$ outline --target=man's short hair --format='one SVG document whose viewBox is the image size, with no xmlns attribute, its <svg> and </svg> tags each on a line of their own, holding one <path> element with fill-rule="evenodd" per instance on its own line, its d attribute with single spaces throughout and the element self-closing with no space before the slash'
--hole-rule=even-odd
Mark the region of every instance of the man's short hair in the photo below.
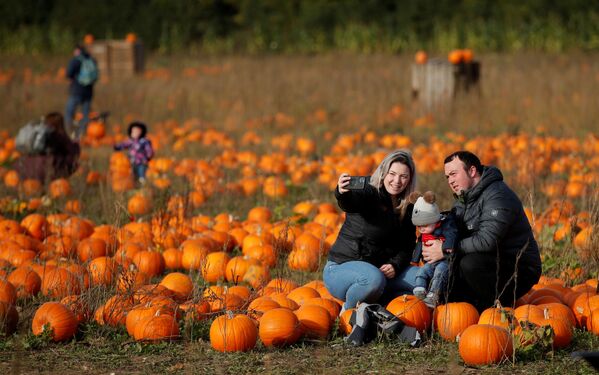
<svg viewBox="0 0 599 375">
<path fill-rule="evenodd" d="M 461 150 L 462 151 L 457 151 L 451 154 L 444 159 L 444 165 L 452 161 L 457 158 L 464 163 L 466 171 L 470 169 L 473 165 L 475 167 L 478 173 L 482 175 L 483 171 L 483 167 L 481 163 L 479 158 L 473 153 L 469 151 Z"/>
</svg>

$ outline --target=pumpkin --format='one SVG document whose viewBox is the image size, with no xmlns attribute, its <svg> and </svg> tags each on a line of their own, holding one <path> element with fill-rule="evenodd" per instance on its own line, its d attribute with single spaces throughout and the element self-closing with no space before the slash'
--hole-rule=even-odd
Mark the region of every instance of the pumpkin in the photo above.
<svg viewBox="0 0 599 375">
<path fill-rule="evenodd" d="M 128 33 L 127 33 L 125 37 L 125 41 L 129 43 L 133 43 L 137 42 L 137 37 L 136 33 L 130 32 Z"/>
<path fill-rule="evenodd" d="M 353 328 L 350 322 L 351 316 L 355 310 L 356 309 L 353 308 L 343 311 L 339 317 L 339 330 L 342 334 L 347 335 L 351 332 Z"/>
<path fill-rule="evenodd" d="M 0 301 L 5 302 L 12 305 L 16 303 L 17 297 L 17 290 L 13 284 L 1 278 L 0 279 Z"/>
<path fill-rule="evenodd" d="M 68 308 L 74 313 L 79 325 L 87 321 L 91 317 L 91 312 L 88 307 L 86 301 L 79 295 L 71 295 L 65 297 L 60 300 L 60 303 L 64 305 Z"/>
<path fill-rule="evenodd" d="M 249 304 L 247 309 L 249 313 L 250 317 L 255 318 L 253 319 L 259 320 L 262 315 L 266 312 L 273 309 L 280 308 L 279 304 L 270 298 L 266 296 L 262 296 L 255 299 Z"/>
<path fill-rule="evenodd" d="M 94 259 L 100 257 L 107 256 L 107 245 L 105 241 L 100 238 L 95 238 L 89 237 L 84 239 L 77 244 L 77 255 L 79 259 L 83 263 Z"/>
<path fill-rule="evenodd" d="M 267 283 L 266 287 L 272 287 L 276 289 L 277 291 L 282 292 L 288 293 L 293 290 L 299 287 L 299 283 L 298 285 L 294 280 L 283 278 L 274 278 Z"/>
<path fill-rule="evenodd" d="M 150 198 L 145 195 L 141 194 L 136 194 L 130 198 L 127 205 L 128 212 L 132 215 L 145 215 L 149 213 L 152 207 Z"/>
<path fill-rule="evenodd" d="M 166 340 L 172 340 L 178 338 L 180 334 L 178 325 L 175 317 L 169 314 L 161 314 L 160 310 L 152 316 L 144 318 L 135 324 L 134 337 L 135 341 L 147 341 L 154 342 Z"/>
<path fill-rule="evenodd" d="M 252 246 L 248 248 L 243 248 L 243 254 L 252 258 L 260 260 L 264 264 L 269 267 L 275 267 L 277 260 L 277 254 L 275 248 L 269 244 L 260 245 Z"/>
<path fill-rule="evenodd" d="M 287 294 L 287 298 L 288 298 L 294 301 L 299 305 L 302 306 L 304 303 L 306 301 L 313 298 L 320 297 L 320 295 L 314 288 L 303 286 L 294 289 Z"/>
<path fill-rule="evenodd" d="M 64 297 L 68 295 L 80 293 L 81 282 L 71 272 L 66 269 L 61 267 L 46 269 L 42 276 L 41 291 L 43 295 L 51 297 Z"/>
<path fill-rule="evenodd" d="M 270 279 L 270 271 L 268 267 L 264 265 L 260 264 L 252 264 L 248 266 L 242 280 L 243 281 L 251 285 L 254 289 L 258 289 L 267 283 Z"/>
<path fill-rule="evenodd" d="M 112 284 L 114 279 L 116 268 L 116 263 L 113 259 L 109 257 L 102 256 L 94 259 L 88 264 L 87 268 L 89 272 L 91 284 L 94 285 L 103 285 L 108 286 Z"/>
<path fill-rule="evenodd" d="M 53 341 L 59 342 L 67 340 L 73 337 L 76 333 L 78 322 L 74 313 L 63 304 L 56 302 L 46 302 L 37 309 L 32 321 L 32 331 L 34 335 L 40 335 L 48 329 L 52 330 L 51 336 Z"/>
<path fill-rule="evenodd" d="M 417 51 L 414 57 L 414 60 L 416 64 L 421 64 L 421 65 L 426 63 L 428 59 L 427 53 L 424 51 L 420 50 L 418 51 Z"/>
<path fill-rule="evenodd" d="M 299 320 L 296 315 L 291 310 L 284 308 L 275 308 L 265 312 L 260 319 L 259 326 L 259 336 L 261 340 L 266 347 L 281 347 L 295 343 L 301 336 L 302 332 Z"/>
<path fill-rule="evenodd" d="M 49 185 L 49 191 L 52 198 L 58 198 L 65 197 L 71 194 L 72 192 L 71 186 L 68 180 L 63 178 L 52 180 Z"/>
<path fill-rule="evenodd" d="M 262 206 L 257 206 L 259 207 L 254 207 L 249 210 L 247 220 L 250 221 L 262 223 L 271 221 L 272 214 L 271 210 L 269 208 Z"/>
<path fill-rule="evenodd" d="M 497 326 L 481 324 L 476 324 L 468 327 L 460 334 L 459 343 L 459 354 L 467 365 L 475 366 L 493 364 L 498 363 L 512 356 L 513 352 L 512 338 L 506 329 Z"/>
<path fill-rule="evenodd" d="M 122 295 L 114 295 L 107 300 L 104 304 L 102 310 L 102 321 L 106 324 L 112 326 L 117 326 L 126 324 L 126 318 L 127 314 L 133 306 L 133 301 L 130 297 Z"/>
<path fill-rule="evenodd" d="M 287 263 L 289 268 L 293 270 L 306 271 L 313 272 L 317 271 L 320 262 L 320 258 L 318 253 L 307 250 L 293 250 L 288 257 Z"/>
<path fill-rule="evenodd" d="M 477 323 L 479 319 L 479 313 L 473 305 L 465 302 L 455 302 L 437 306 L 434 315 L 435 328 L 444 339 L 450 341 L 455 341 L 456 337 L 465 329 L 469 326 Z"/>
<path fill-rule="evenodd" d="M 243 285 L 235 285 L 230 287 L 229 286 L 227 293 L 230 294 L 234 294 L 240 297 L 243 301 L 247 301 L 250 300 L 251 294 L 252 293 L 248 287 Z"/>
<path fill-rule="evenodd" d="M 214 252 L 206 255 L 205 264 L 201 268 L 202 277 L 208 282 L 216 282 L 225 278 L 226 270 L 227 265 L 230 260 L 229 255 L 225 252 Z"/>
<path fill-rule="evenodd" d="M 179 309 L 183 311 L 185 320 L 189 320 L 200 321 L 208 319 L 210 311 L 210 304 L 206 301 L 192 302 L 194 301 L 187 301 L 179 306 Z"/>
<path fill-rule="evenodd" d="M 182 260 L 183 254 L 181 250 L 174 248 L 168 248 L 163 252 L 163 256 L 165 263 L 165 268 L 169 270 L 176 270 L 182 268 Z"/>
<path fill-rule="evenodd" d="M 130 336 L 134 337 L 136 325 L 143 319 L 154 316 L 160 309 L 160 306 L 147 304 L 141 304 L 133 307 L 127 314 L 125 322 L 125 326 Z"/>
<path fill-rule="evenodd" d="M 122 293 L 130 293 L 136 290 L 140 287 L 148 283 L 150 279 L 146 274 L 136 269 L 133 265 L 130 269 L 126 269 L 121 272 L 118 276 L 116 282 L 117 290 Z"/>
<path fill-rule="evenodd" d="M 134 255 L 132 261 L 137 267 L 141 272 L 143 272 L 150 277 L 161 275 L 164 271 L 165 265 L 164 259 L 161 253 L 154 251 L 146 250 L 138 252 Z"/>
<path fill-rule="evenodd" d="M 235 315 L 228 311 L 227 313 L 216 318 L 211 325 L 209 334 L 211 346 L 216 350 L 223 352 L 247 351 L 254 348 L 258 337 L 258 331 L 252 319 L 245 315 Z"/>
<path fill-rule="evenodd" d="M 483 324 L 492 325 L 504 328 L 508 330 L 512 329 L 514 325 L 513 319 L 514 319 L 513 313 L 513 309 L 509 308 L 497 307 L 492 307 L 484 310 L 480 315 L 478 322 L 478 324 Z"/>
<path fill-rule="evenodd" d="M 26 216 L 21 220 L 20 224 L 25 230 L 27 234 L 34 238 L 39 240 L 43 240 L 46 236 L 48 232 L 48 224 L 45 216 L 37 213 L 33 213 Z"/>
<path fill-rule="evenodd" d="M 24 298 L 34 296 L 38 293 L 41 287 L 41 278 L 31 267 L 27 266 L 21 266 L 12 271 L 9 275 L 7 279 L 16 289 L 16 294 L 18 298 Z"/>
<path fill-rule="evenodd" d="M 87 33 L 89 34 L 85 34 L 83 40 L 84 44 L 89 45 L 89 44 L 93 44 L 95 40 L 95 37 L 91 34 Z"/>
<path fill-rule="evenodd" d="M 540 319 L 536 318 L 530 321 L 533 323 L 541 327 L 548 326 L 552 328 L 553 334 L 553 340 L 552 344 L 553 348 L 557 349 L 562 348 L 567 346 L 571 343 L 573 336 L 573 327 L 569 321 L 565 319 L 559 318 L 551 318 L 549 315 L 548 309 L 545 309 L 543 318 Z"/>
<path fill-rule="evenodd" d="M 594 333 L 595 335 L 599 335 L 599 309 L 594 309 L 591 313 L 589 317 L 587 318 L 586 325 L 588 331 Z"/>
<path fill-rule="evenodd" d="M 448 61 L 452 64 L 459 64 L 462 62 L 463 62 L 462 50 L 456 49 L 457 50 L 452 50 L 448 55 Z"/>
<path fill-rule="evenodd" d="M 412 295 L 403 295 L 396 298 L 389 302 L 386 309 L 397 317 L 407 325 L 415 328 L 421 332 L 425 331 L 431 326 L 431 314 L 429 309 L 423 301 Z"/>
<path fill-rule="evenodd" d="M 302 331 L 307 337 L 321 339 L 325 339 L 328 335 L 332 327 L 332 325 L 329 313 L 325 307 L 314 305 L 305 305 L 293 312 L 297 315 L 302 327 Z"/>
<path fill-rule="evenodd" d="M 302 306 L 315 305 L 323 307 L 330 313 L 331 323 L 334 323 L 338 316 L 341 308 L 339 304 L 335 301 L 327 298 L 317 297 L 307 299 L 303 302 Z"/>
<path fill-rule="evenodd" d="M 276 302 L 282 307 L 292 310 L 296 310 L 300 307 L 299 306 L 295 301 L 288 298 L 287 297 L 285 293 L 274 293 L 270 295 L 271 299 Z"/>
<path fill-rule="evenodd" d="M 0 300 L 0 334 L 6 335 L 6 336 L 10 335 L 16 331 L 19 318 L 18 312 L 13 304 L 9 304 Z"/>
<path fill-rule="evenodd" d="M 245 303 L 243 299 L 237 295 L 233 294 L 224 294 L 214 298 L 209 302 L 211 311 L 215 312 L 223 310 L 232 310 L 230 311 L 240 310 Z"/>
<path fill-rule="evenodd" d="M 168 274 L 163 278 L 159 284 L 173 291 L 179 300 L 184 301 L 188 299 L 191 295 L 193 291 L 194 286 L 190 276 L 182 273 L 174 272 Z"/>
</svg>

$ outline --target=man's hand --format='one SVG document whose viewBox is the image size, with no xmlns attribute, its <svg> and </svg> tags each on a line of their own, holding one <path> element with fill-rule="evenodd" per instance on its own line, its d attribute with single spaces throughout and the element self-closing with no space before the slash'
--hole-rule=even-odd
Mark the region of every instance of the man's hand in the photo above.
<svg viewBox="0 0 599 375">
<path fill-rule="evenodd" d="M 429 263 L 433 263 L 440 260 L 444 258 L 444 255 L 442 249 L 442 240 L 430 240 L 423 244 L 422 254 L 425 262 Z"/>
<path fill-rule="evenodd" d="M 379 268 L 386 278 L 390 279 L 395 277 L 395 271 L 394 267 L 390 264 L 384 264 Z"/>
</svg>

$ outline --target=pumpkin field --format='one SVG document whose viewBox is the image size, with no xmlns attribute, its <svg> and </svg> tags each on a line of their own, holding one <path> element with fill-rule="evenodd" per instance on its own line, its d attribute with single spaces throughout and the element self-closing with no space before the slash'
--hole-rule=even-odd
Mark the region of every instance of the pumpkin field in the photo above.
<svg viewBox="0 0 599 375">
<path fill-rule="evenodd" d="M 331 53 L 298 56 L 284 55 L 205 57 L 149 55 L 144 74 L 118 80 L 100 75 L 91 110 L 111 112 L 106 121 L 92 120 L 83 139 L 80 166 L 71 178 L 42 182 L 20 178 L 14 166 L 20 156 L 14 145 L 18 127 L 53 110 L 63 112 L 67 95 L 64 57 L 5 57 L 0 64 L 0 290 L 0 373 L 7 373 L 373 373 L 593 373 L 593 368 L 570 353 L 599 350 L 599 195 L 599 105 L 599 55 L 592 53 L 555 54 L 538 52 L 474 53 L 482 65 L 480 90 L 458 95 L 443 108 L 427 112 L 410 93 L 410 70 L 415 55 Z M 345 218 L 332 195 L 340 174 L 369 175 L 390 150 L 408 148 L 416 161 L 418 190 L 436 192 L 440 209 L 449 210 L 454 200 L 443 173 L 443 159 L 450 153 L 464 148 L 479 155 L 484 165 L 497 165 L 522 201 L 541 250 L 543 277 L 515 306 L 491 306 L 480 314 L 467 303 L 450 303 L 431 310 L 414 296 L 399 296 L 386 307 L 425 338 L 417 349 L 384 336 L 365 346 L 354 347 L 345 343 L 351 311 L 339 315 L 342 302 L 330 295 L 322 281 L 322 266 Z M 128 157 L 111 146 L 126 138 L 127 125 L 134 120 L 145 121 L 156 154 L 149 164 L 146 184 L 134 182 Z"/>
</svg>

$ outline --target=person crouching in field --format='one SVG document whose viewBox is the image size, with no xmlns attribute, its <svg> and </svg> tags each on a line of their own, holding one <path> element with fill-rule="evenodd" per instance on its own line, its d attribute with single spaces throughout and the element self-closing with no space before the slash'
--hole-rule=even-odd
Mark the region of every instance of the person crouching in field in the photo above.
<svg viewBox="0 0 599 375">
<path fill-rule="evenodd" d="M 341 174 L 334 193 L 340 207 L 347 215 L 337 238 L 330 251 L 323 272 L 323 280 L 328 291 L 335 297 L 344 301 L 343 310 L 355 308 L 359 302 L 375 303 L 381 300 L 388 301 L 400 294 L 411 293 L 414 287 L 414 280 L 418 267 L 411 266 L 410 262 L 416 239 L 415 228 L 411 221 L 413 205 L 407 199 L 414 189 L 416 181 L 416 170 L 411 154 L 404 150 L 398 150 L 387 155 L 364 185 L 356 189 L 350 189 L 350 176 L 345 173 Z"/>
<path fill-rule="evenodd" d="M 527 293 L 540 278 L 542 267 L 538 246 L 520 200 L 504 181 L 501 171 L 493 166 L 483 166 L 476 155 L 468 151 L 458 151 L 448 156 L 444 162 L 445 175 L 456 200 L 452 209 L 458 230 L 458 239 L 454 245 L 454 250 L 456 257 L 450 273 L 450 282 L 449 300 L 470 302 L 480 311 L 494 305 L 497 300 L 505 307 L 513 307 L 517 299 Z M 423 246 L 423 258 L 428 263 L 435 262 L 444 258 L 441 241 L 436 241 L 430 246 Z"/>
<path fill-rule="evenodd" d="M 146 172 L 148 168 L 148 164 L 154 155 L 154 151 L 150 140 L 146 138 L 147 128 L 145 124 L 141 122 L 132 122 L 128 128 L 128 139 L 115 145 L 113 149 L 118 151 L 124 149 L 128 150 L 128 154 L 135 180 L 144 185 L 146 181 Z"/>
<path fill-rule="evenodd" d="M 35 153 L 23 153 L 17 161 L 16 167 L 21 179 L 36 179 L 43 183 L 47 181 L 59 178 L 68 178 L 78 169 L 79 165 L 80 147 L 78 143 L 71 140 L 65 129 L 64 118 L 62 114 L 58 112 L 51 112 L 44 116 L 42 122 L 43 126 L 47 129 L 47 135 L 44 139 L 43 146 L 43 150 Z"/>
<path fill-rule="evenodd" d="M 412 262 L 417 263 L 421 260 L 423 247 L 431 241 L 438 240 L 442 242 L 442 247 L 445 257 L 433 263 L 426 263 L 421 267 L 416 275 L 415 286 L 413 290 L 413 294 L 424 301 L 427 306 L 431 308 L 435 308 L 442 294 L 446 290 L 449 268 L 448 259 L 452 256 L 454 244 L 457 234 L 457 230 L 451 213 L 441 213 L 435 201 L 435 193 L 428 191 L 416 199 L 412 196 L 418 193 L 413 193 L 410 200 L 415 201 L 412 216 L 412 222 L 418 230 L 419 236 L 414 252 Z"/>
</svg>

